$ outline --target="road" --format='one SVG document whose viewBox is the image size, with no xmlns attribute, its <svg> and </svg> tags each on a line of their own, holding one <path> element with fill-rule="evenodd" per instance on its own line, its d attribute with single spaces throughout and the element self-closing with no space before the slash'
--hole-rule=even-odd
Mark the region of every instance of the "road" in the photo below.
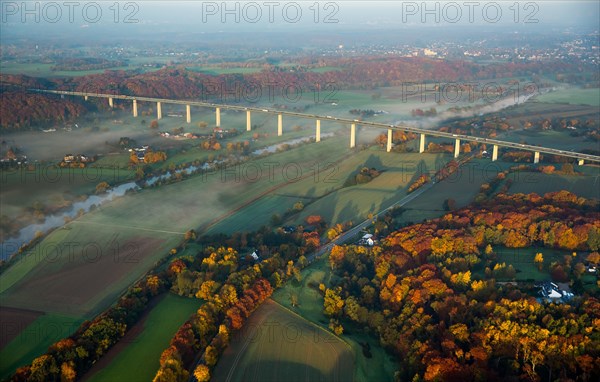
<svg viewBox="0 0 600 382">
<path fill-rule="evenodd" d="M 310 265 L 313 261 L 318 257 L 331 250 L 334 245 L 344 244 L 349 240 L 353 238 L 362 230 L 368 227 L 378 218 L 384 215 L 389 211 L 395 208 L 403 206 L 415 199 L 434 186 L 442 181 L 436 175 L 430 181 L 398 201 L 374 215 L 371 219 L 367 219 L 356 226 L 353 227 L 325 245 L 321 247 L 311 254 L 306 257 Z M 462 157 L 458 162 L 458 167 L 456 171 L 459 171 L 461 166 L 466 163 L 475 156 L 475 153 L 471 153 L 470 155 Z"/>
</svg>

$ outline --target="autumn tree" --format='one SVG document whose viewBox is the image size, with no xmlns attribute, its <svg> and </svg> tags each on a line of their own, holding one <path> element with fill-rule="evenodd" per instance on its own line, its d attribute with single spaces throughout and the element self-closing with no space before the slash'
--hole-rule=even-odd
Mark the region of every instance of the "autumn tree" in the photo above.
<svg viewBox="0 0 600 382">
<path fill-rule="evenodd" d="M 586 260 L 590 263 L 594 265 L 599 265 L 600 263 L 600 253 L 598 252 L 592 252 L 587 256 Z"/>
<path fill-rule="evenodd" d="M 534 258 L 534 262 L 537 266 L 539 271 L 541 271 L 543 267 L 544 261 L 543 255 L 541 252 L 537 252 L 539 253 L 536 253 Z"/>
<path fill-rule="evenodd" d="M 193 374 L 197 381 L 200 382 L 208 382 L 210 379 L 210 370 L 206 365 L 200 364 L 195 368 L 195 369 Z"/>
<path fill-rule="evenodd" d="M 96 185 L 96 194 L 100 194 L 106 192 L 110 186 L 107 182 L 103 181 Z"/>
<path fill-rule="evenodd" d="M 341 289 L 339 286 L 338 288 L 334 289 L 326 289 L 325 293 L 324 302 L 324 313 L 328 316 L 338 316 L 342 310 L 344 304 L 344 300 L 340 297 Z"/>
</svg>

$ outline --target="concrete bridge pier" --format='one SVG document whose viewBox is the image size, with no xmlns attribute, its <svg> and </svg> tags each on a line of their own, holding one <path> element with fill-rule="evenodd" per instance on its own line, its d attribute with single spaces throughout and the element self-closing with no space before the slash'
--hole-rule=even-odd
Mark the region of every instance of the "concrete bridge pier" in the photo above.
<svg viewBox="0 0 600 382">
<path fill-rule="evenodd" d="M 540 159 L 540 153 L 538 152 L 534 152 L 534 164 L 538 164 Z"/>
<path fill-rule="evenodd" d="M 187 104 L 189 105 L 186 105 L 186 120 L 188 124 L 191 123 L 191 105 Z"/>
<path fill-rule="evenodd" d="M 460 139 L 456 139 L 455 142 L 454 154 L 454 158 L 457 158 L 460 154 Z"/>
<path fill-rule="evenodd" d="M 247 121 L 247 125 L 246 127 L 247 131 L 251 131 L 251 112 L 252 111 L 248 110 L 246 112 Z"/>
<path fill-rule="evenodd" d="M 157 102 L 157 119 L 162 119 L 162 115 L 161 102 Z"/>
<path fill-rule="evenodd" d="M 421 132 L 420 136 L 419 149 L 419 153 L 423 153 L 425 150 L 426 137 L 424 133 L 423 135 Z"/>
<path fill-rule="evenodd" d="M 351 125 L 350 138 L 350 148 L 354 148 L 356 144 L 356 124 L 352 123 Z"/>
<path fill-rule="evenodd" d="M 583 164 L 584 166 L 584 159 L 579 159 L 578 161 L 578 165 L 582 166 Z"/>
<path fill-rule="evenodd" d="M 321 130 L 320 121 L 318 118 L 316 121 L 316 134 L 315 138 L 316 142 L 320 142 L 321 140 Z"/>
<path fill-rule="evenodd" d="M 133 113 L 133 117 L 138 117 L 137 100 L 134 99 L 133 102 L 132 107 Z"/>
<path fill-rule="evenodd" d="M 216 122 L 216 127 L 220 127 L 221 123 L 221 120 L 220 109 L 218 106 L 215 110 Z"/>
<path fill-rule="evenodd" d="M 493 145 L 492 156 L 492 161 L 496 161 L 498 157 L 498 147 L 497 145 Z"/>
<path fill-rule="evenodd" d="M 387 152 L 391 152 L 392 146 L 393 133 L 392 129 L 388 129 L 387 140 L 387 145 L 386 150 Z"/>
<path fill-rule="evenodd" d="M 282 114 L 278 114 L 278 136 L 282 136 L 283 132 L 283 122 L 282 118 L 283 118 Z"/>
<path fill-rule="evenodd" d="M 108 98 L 109 105 L 112 109 L 114 106 L 113 98 L 111 97 Z"/>
</svg>

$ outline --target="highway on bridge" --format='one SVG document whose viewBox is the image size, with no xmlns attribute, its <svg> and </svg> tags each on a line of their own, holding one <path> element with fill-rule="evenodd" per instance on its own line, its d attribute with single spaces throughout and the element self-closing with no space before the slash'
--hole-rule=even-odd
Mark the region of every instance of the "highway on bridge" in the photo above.
<svg viewBox="0 0 600 382">
<path fill-rule="evenodd" d="M 284 111 L 265 108 L 236 105 L 220 104 L 189 100 L 178 100 L 125 95 L 81 92 L 57 90 L 29 89 L 29 91 L 53 94 L 87 97 L 108 98 L 110 102 L 114 99 L 171 104 L 177 104 L 210 108 L 272 114 L 321 121 L 332 121 L 337 123 L 357 125 L 392 130 L 396 130 L 452 139 L 486 144 L 532 152 L 574 158 L 581 161 L 588 161 L 600 163 L 600 156 L 526 144 L 522 144 L 494 139 L 465 135 L 461 135 L 415 127 L 405 124 L 390 124 L 329 116 L 322 116 L 288 111 Z"/>
</svg>

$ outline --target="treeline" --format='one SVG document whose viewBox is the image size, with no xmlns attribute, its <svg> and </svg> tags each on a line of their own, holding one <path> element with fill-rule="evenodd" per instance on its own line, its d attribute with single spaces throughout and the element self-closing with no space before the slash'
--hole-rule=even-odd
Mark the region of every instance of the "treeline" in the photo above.
<svg viewBox="0 0 600 382">
<path fill-rule="evenodd" d="M 116 343 L 123 337 L 127 329 L 135 324 L 146 309 L 150 300 L 165 290 L 169 285 L 163 274 L 151 274 L 131 287 L 124 296 L 120 298 L 117 304 L 91 321 L 84 322 L 73 335 L 59 341 L 49 347 L 46 353 L 34 359 L 31 365 L 20 367 L 11 378 L 12 381 L 46 382 L 59 381 L 76 381 Z"/>
<path fill-rule="evenodd" d="M 382 345 L 397 357 L 401 368 L 394 377 L 398 380 L 439 381 L 514 380 L 598 380 L 600 355 L 600 300 L 595 296 L 586 295 L 568 304 L 541 304 L 533 297 L 514 286 L 496 284 L 495 277 L 515 277 L 514 268 L 496 260 L 493 247 L 526 248 L 535 246 L 568 250 L 597 251 L 600 246 L 600 214 L 597 201 L 587 200 L 565 191 L 539 196 L 535 194 L 498 195 L 494 198 L 448 214 L 441 218 L 403 228 L 389 235 L 373 248 L 353 246 L 334 246 L 329 259 L 330 266 L 339 278 L 334 285 L 320 287 L 324 294 L 324 313 L 330 317 L 330 328 L 337 333 L 343 333 L 345 327 L 375 334 Z M 582 274 L 566 260 L 551 267 L 552 275 L 558 266 L 577 279 Z M 476 276 L 475 267 L 484 261 L 487 269 L 484 276 Z"/>
<path fill-rule="evenodd" d="M 41 94 L 32 94 L 19 91 L 4 91 L 0 93 L 0 114 L 2 117 L 0 120 L 0 127 L 7 129 L 19 129 L 31 126 L 36 123 L 55 123 L 68 121 L 85 113 L 87 109 L 81 104 L 71 99 L 62 99 L 55 97 L 51 97 Z"/>
<path fill-rule="evenodd" d="M 172 291 L 181 295 L 203 299 L 207 302 L 187 321 L 180 328 L 172 339 L 169 347 L 163 351 L 160 360 L 160 367 L 153 382 L 188 381 L 191 369 L 197 381 L 208 381 L 212 371 L 224 350 L 228 346 L 231 334 L 242 328 L 249 315 L 286 280 L 292 278 L 300 280 L 300 271 L 307 263 L 304 254 L 315 249 L 319 244 L 319 235 L 327 228 L 320 217 L 311 216 L 307 224 L 319 224 L 318 231 L 304 232 L 300 225 L 294 233 L 286 233 L 282 230 L 273 231 L 265 227 L 254 233 L 237 233 L 229 237 L 222 235 L 200 238 L 199 242 L 209 246 L 199 256 L 178 258 L 170 263 L 167 273 L 172 284 Z M 223 244 L 241 248 L 256 248 L 262 259 L 256 260 L 250 256 L 242 256 L 231 247 L 222 247 Z M 220 245 L 216 249 L 211 244 Z"/>
<path fill-rule="evenodd" d="M 208 380 L 210 372 L 228 343 L 230 334 L 241 328 L 252 312 L 286 280 L 291 278 L 300 279 L 300 269 L 308 264 L 304 254 L 314 250 L 320 243 L 320 235 L 325 233 L 327 225 L 320 216 L 308 216 L 307 224 L 315 227 L 315 231 L 305 232 L 302 226 L 298 226 L 293 233 L 286 233 L 280 229 L 274 230 L 265 226 L 254 232 L 235 233 L 230 236 L 220 234 L 196 238 L 193 230 L 186 232 L 183 248 L 193 241 L 204 248 L 192 256 L 166 257 L 157 263 L 144 279 L 135 284 L 111 307 L 94 319 L 83 323 L 73 335 L 59 341 L 49 347 L 46 353 L 38 357 L 29 365 L 19 368 L 9 380 L 16 381 L 74 381 L 82 377 L 139 319 L 153 298 L 168 290 L 183 296 L 206 300 L 205 304 L 180 327 L 160 357 L 160 366 L 154 381 L 188 381 L 190 371 L 197 365 L 198 373 L 205 372 Z M 233 247 L 245 251 L 255 248 L 261 255 L 261 259 L 241 255 Z M 172 249 L 170 255 L 176 255 L 179 249 Z"/>
<path fill-rule="evenodd" d="M 111 60 L 100 58 L 89 58 L 70 58 L 64 59 L 59 62 L 51 67 L 51 71 L 82 71 L 91 70 L 106 69 L 114 67 L 122 67 L 128 65 L 127 61 L 121 60 Z"/>
</svg>

